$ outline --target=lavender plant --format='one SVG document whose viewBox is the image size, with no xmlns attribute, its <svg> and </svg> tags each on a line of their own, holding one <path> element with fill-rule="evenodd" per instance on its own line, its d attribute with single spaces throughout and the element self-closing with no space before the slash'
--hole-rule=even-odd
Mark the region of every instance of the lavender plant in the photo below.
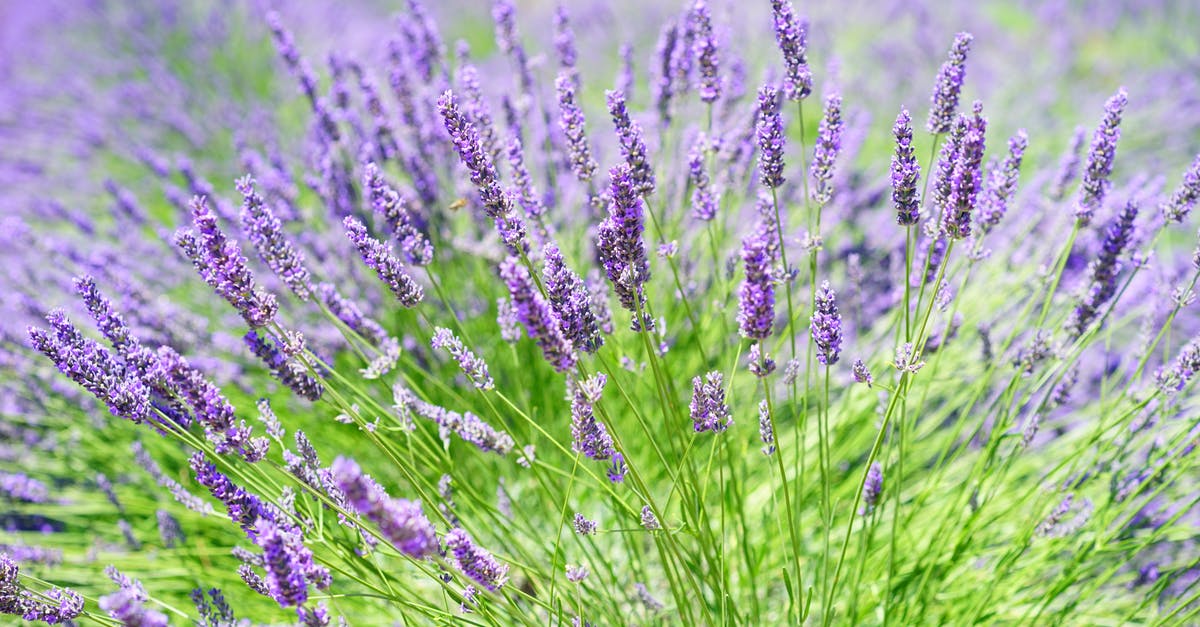
<svg viewBox="0 0 1200 627">
<path fill-rule="evenodd" d="M 218 9 L 141 0 L 84 9 L 60 26 L 54 12 L 22 18 L 71 31 L 71 44 L 43 43 L 45 84 L 14 69 L 0 100 L 22 114 L 0 133 L 23 156 L 0 161 L 0 410 L 0 613 L 28 621 L 111 625 L 378 624 L 1193 624 L 1200 619 L 1197 471 L 1200 318 L 1193 313 L 1200 258 L 1193 208 L 1200 192 L 1200 105 L 1175 99 L 1168 121 L 1155 119 L 1155 101 L 1198 85 L 1181 49 L 1111 61 L 1115 70 L 1079 78 L 1097 23 L 1060 9 L 1004 2 L 918 13 L 911 3 L 865 2 L 863 15 L 785 1 L 658 3 L 626 31 L 612 28 L 624 9 L 590 2 L 542 7 L 495 0 L 489 12 L 407 0 L 386 20 L 372 7 L 332 5 L 340 36 L 326 51 L 323 4 L 264 14 L 254 3 Z M 1194 7 L 1151 8 L 1120 2 L 1091 17 L 1138 41 L 1183 41 L 1175 30 L 1200 18 Z M 865 50 L 833 43 L 886 16 Z M 1047 64 L 1010 56 L 1046 48 Z"/>
</svg>

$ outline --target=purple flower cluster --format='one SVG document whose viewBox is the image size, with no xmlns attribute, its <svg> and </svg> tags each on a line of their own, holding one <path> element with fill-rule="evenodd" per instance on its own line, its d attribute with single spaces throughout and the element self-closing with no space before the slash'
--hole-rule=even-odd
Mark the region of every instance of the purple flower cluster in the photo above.
<svg viewBox="0 0 1200 627">
<path fill-rule="evenodd" d="M 1120 126 L 1122 115 L 1127 102 L 1127 92 L 1122 88 L 1106 102 L 1104 118 L 1094 132 L 1074 210 L 1075 215 L 1080 225 L 1085 226 L 1090 223 L 1095 211 L 1100 208 L 1111 184 L 1110 178 L 1117 145 L 1121 135 Z"/>
<path fill-rule="evenodd" d="M 959 99 L 965 76 L 965 63 L 973 38 L 971 34 L 963 32 L 958 34 L 948 54 L 948 58 L 939 71 L 931 99 L 931 108 L 927 126 L 928 131 L 935 134 L 942 134 L 950 131 L 958 107 Z"/>
<path fill-rule="evenodd" d="M 863 515 L 867 514 L 874 510 L 882 493 L 883 483 L 883 479 L 882 466 L 877 462 L 875 462 L 869 467 L 867 476 L 862 489 Z"/>
<path fill-rule="evenodd" d="M 1072 337 L 1079 337 L 1098 316 L 1101 308 L 1115 295 L 1117 276 L 1121 269 L 1120 258 L 1133 237 L 1134 224 L 1139 208 L 1136 201 L 1130 200 L 1121 212 L 1107 227 L 1099 256 L 1091 262 L 1085 292 L 1068 319 L 1065 326 Z"/>
<path fill-rule="evenodd" d="M 647 315 L 643 321 L 638 321 L 637 312 L 644 307 L 643 284 L 651 278 L 643 235 L 644 229 L 644 203 L 638 192 L 632 169 L 629 164 L 621 164 L 611 169 L 611 198 L 608 210 L 609 214 L 600 224 L 597 237 L 597 248 L 600 259 L 623 307 L 634 314 L 634 329 L 651 328 Z"/>
<path fill-rule="evenodd" d="M 590 353 L 595 352 L 604 343 L 597 318 L 593 311 L 590 294 L 584 281 L 572 270 L 566 264 L 557 246 L 549 243 L 543 251 L 545 265 L 542 277 L 547 299 L 559 321 L 561 331 L 575 348 Z"/>
<path fill-rule="evenodd" d="M 76 618 L 83 612 L 84 602 L 80 595 L 68 589 L 52 588 L 39 593 L 34 593 L 23 586 L 19 580 L 19 566 L 6 554 L 0 553 L 0 614 L 5 614 L 18 616 L 27 621 L 40 621 L 50 624 L 57 624 L 71 621 Z"/>
<path fill-rule="evenodd" d="M 572 423 L 571 425 L 573 450 L 591 459 L 602 461 L 610 459 L 616 453 L 612 439 L 603 423 L 596 418 L 594 411 L 595 404 L 599 401 L 607 379 L 605 375 L 598 374 L 579 381 L 568 379 L 568 391 L 571 408 Z"/>
<path fill-rule="evenodd" d="M 281 349 L 275 340 L 254 330 L 249 330 L 243 338 L 246 345 L 270 370 L 275 378 L 302 398 L 314 402 L 318 401 L 324 393 L 324 387 L 318 378 L 311 376 L 303 365 L 295 361 L 295 355 L 302 351 L 302 344 L 299 350 Z"/>
<path fill-rule="evenodd" d="M 517 319 L 524 325 L 529 336 L 534 339 L 542 350 L 545 358 L 558 372 L 564 372 L 574 367 L 577 358 L 573 344 L 563 331 L 563 323 L 550 305 L 536 288 L 528 271 L 517 259 L 510 257 L 500 264 L 500 275 L 508 289 L 514 305 Z"/>
<path fill-rule="evenodd" d="M 364 263 L 375 271 L 378 276 L 395 296 L 400 304 L 405 307 L 415 307 L 424 297 L 423 289 L 414 279 L 405 272 L 399 260 L 391 254 L 386 245 L 370 236 L 362 222 L 349 215 L 343 220 L 347 235 L 358 251 Z"/>
<path fill-rule="evenodd" d="M 783 89 L 788 100 L 799 101 L 811 94 L 813 80 L 806 56 L 808 22 L 797 17 L 790 0 L 771 0 L 774 29 L 777 43 L 782 53 L 785 69 Z"/>
<path fill-rule="evenodd" d="M 774 320 L 775 286 L 772 251 L 778 237 L 772 223 L 763 219 L 751 234 L 743 240 L 742 259 L 745 266 L 745 278 L 739 289 L 739 308 L 738 319 L 741 336 L 755 340 L 762 340 L 770 337 Z"/>
<path fill-rule="evenodd" d="M 502 587 L 507 581 L 508 565 L 500 563 L 492 554 L 475 544 L 471 537 L 463 529 L 452 529 L 444 538 L 446 549 L 452 556 L 458 568 L 464 575 L 491 591 L 495 591 Z"/>
<path fill-rule="evenodd" d="M 692 205 L 692 213 L 698 220 L 709 222 L 715 219 L 718 208 L 718 199 L 707 171 L 706 161 L 709 150 L 709 138 L 701 132 L 697 137 L 688 153 L 688 180 L 692 187 L 691 201 Z"/>
<path fill-rule="evenodd" d="M 424 266 L 430 263 L 433 257 L 433 246 L 422 232 L 418 229 L 415 218 L 402 196 L 385 181 L 379 167 L 371 161 L 364 166 L 363 185 L 369 196 L 373 210 L 385 220 L 393 236 L 398 242 L 402 255 L 407 263 L 416 266 Z"/>
<path fill-rule="evenodd" d="M 783 173 L 784 163 L 783 157 L 784 147 L 784 137 L 778 89 L 773 84 L 766 84 L 758 91 L 758 103 L 759 109 L 756 130 L 757 145 L 759 150 L 759 178 L 762 185 L 769 188 L 778 188 L 784 181 Z"/>
<path fill-rule="evenodd" d="M 1181 182 L 1168 200 L 1163 203 L 1161 209 L 1164 219 L 1177 223 L 1182 223 L 1200 198 L 1200 156 L 1199 154 L 1185 173 Z"/>
<path fill-rule="evenodd" d="M 910 114 L 906 109 L 902 109 L 896 120 L 893 131 L 896 142 L 896 150 L 891 162 L 891 171 L 892 201 L 897 213 L 897 223 L 908 227 L 919 222 L 920 203 L 918 185 L 920 178 L 920 168 L 912 144 L 913 139 Z"/>
<path fill-rule="evenodd" d="M 818 127 L 818 135 L 810 170 L 812 184 L 810 195 L 817 207 L 822 207 L 828 204 L 832 197 L 833 191 L 831 185 L 834 163 L 841 149 L 843 129 L 844 125 L 841 112 L 842 100 L 840 93 L 833 93 L 826 97 L 823 116 Z"/>
<path fill-rule="evenodd" d="M 703 377 L 698 376 L 693 378 L 693 391 L 690 406 L 690 416 L 694 424 L 694 429 L 697 433 L 708 431 L 716 433 L 722 432 L 732 424 L 731 412 L 725 401 L 725 393 L 722 374 L 716 370 L 708 373 Z"/>
<path fill-rule="evenodd" d="M 1004 216 L 1016 188 L 1022 162 L 1028 143 L 1028 138 L 1024 130 L 1019 130 L 1008 142 L 1009 151 L 1003 161 L 994 164 L 989 172 L 983 195 L 980 200 L 979 223 L 980 230 L 985 233 L 996 227 Z"/>
<path fill-rule="evenodd" d="M 591 154 L 585 128 L 586 118 L 576 99 L 576 87 L 570 74 L 559 74 L 555 84 L 560 112 L 559 125 L 566 139 L 571 170 L 580 181 L 586 184 L 591 181 L 598 166 Z"/>
<path fill-rule="evenodd" d="M 432 348 L 445 350 L 456 360 L 462 370 L 475 387 L 484 390 L 494 389 L 494 383 L 485 361 L 477 356 L 463 345 L 462 341 L 448 329 L 438 326 L 431 341 Z"/>
<path fill-rule="evenodd" d="M 648 151 L 641 126 L 631 117 L 626 105 L 626 95 L 619 91 L 611 90 L 606 93 L 607 107 L 614 124 L 622 155 L 628 168 L 628 177 L 633 185 L 633 191 L 637 196 L 646 197 L 654 193 L 656 185 L 656 181 L 653 169 L 648 160 Z"/>
<path fill-rule="evenodd" d="M 718 46 L 713 29 L 711 13 L 704 0 L 696 0 L 688 14 L 693 35 L 692 52 L 697 62 L 699 86 L 698 91 L 701 102 L 712 103 L 719 98 L 721 85 L 718 73 Z"/>
<path fill-rule="evenodd" d="M 364 474 L 356 462 L 348 457 L 338 457 L 330 467 L 335 483 L 344 495 L 349 506 L 377 526 L 383 536 L 398 550 L 415 559 L 421 559 L 435 552 L 438 546 L 433 526 L 424 514 L 420 503 L 389 497 L 384 489 L 368 475 Z"/>
<path fill-rule="evenodd" d="M 248 176 L 238 180 L 236 185 L 243 198 L 241 217 L 242 226 L 262 261 L 302 300 L 307 300 L 313 290 L 308 269 L 304 266 L 304 257 L 283 234 L 281 222 L 254 189 L 254 179 Z"/>
<path fill-rule="evenodd" d="M 946 199 L 942 217 L 942 227 L 946 235 L 953 239 L 961 239 L 971 236 L 971 218 L 977 202 L 982 180 L 981 168 L 985 147 L 986 118 L 981 115 L 982 104 L 976 102 L 972 116 L 963 120 L 964 134 L 958 144 L 952 173 L 949 182 L 949 193 Z"/>
<path fill-rule="evenodd" d="M 837 308 L 835 292 L 831 289 L 828 281 L 823 281 L 816 296 L 815 310 L 811 318 L 811 336 L 816 348 L 818 361 L 823 365 L 831 366 L 837 363 L 840 355 L 842 339 L 842 320 Z"/>
</svg>

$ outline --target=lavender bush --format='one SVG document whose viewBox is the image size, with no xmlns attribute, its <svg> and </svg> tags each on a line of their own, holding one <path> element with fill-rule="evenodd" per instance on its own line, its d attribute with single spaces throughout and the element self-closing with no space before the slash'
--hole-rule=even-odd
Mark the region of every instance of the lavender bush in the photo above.
<svg viewBox="0 0 1200 627">
<path fill-rule="evenodd" d="M 1193 209 L 1200 198 L 1200 104 L 1187 28 L 1200 22 L 1194 6 L 1114 2 L 1082 18 L 1066 3 L 853 2 L 837 7 L 699 0 L 623 7 L 601 3 L 444 5 L 407 0 L 388 9 L 313 3 L 276 13 L 251 2 L 212 7 L 141 1 L 11 10 L 26 62 L 0 62 L 0 314 L 0 612 L 17 620 L 105 625 L 650 624 L 1194 624 L 1200 617 L 1197 460 L 1200 323 L 1194 304 L 1200 259 Z"/>
</svg>

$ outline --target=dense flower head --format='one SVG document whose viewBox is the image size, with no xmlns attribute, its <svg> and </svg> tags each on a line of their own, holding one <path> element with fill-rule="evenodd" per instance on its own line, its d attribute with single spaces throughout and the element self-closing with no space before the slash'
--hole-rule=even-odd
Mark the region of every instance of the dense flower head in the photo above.
<svg viewBox="0 0 1200 627">
<path fill-rule="evenodd" d="M 525 326 L 528 335 L 536 341 L 547 361 L 559 372 L 564 372 L 574 367 L 577 359 L 575 349 L 570 340 L 562 331 L 562 323 L 558 316 L 536 288 L 528 271 L 517 259 L 510 257 L 500 264 L 500 276 L 507 287 L 515 309 L 517 319 Z"/>
<path fill-rule="evenodd" d="M 1089 265 L 1085 291 L 1066 323 L 1067 330 L 1074 337 L 1080 336 L 1100 313 L 1100 308 L 1115 295 L 1117 287 L 1117 277 L 1121 269 L 1120 258 L 1132 239 L 1134 230 L 1134 222 L 1138 214 L 1139 206 L 1135 200 L 1129 200 L 1121 212 L 1106 228 L 1100 254 Z"/>
<path fill-rule="evenodd" d="M 486 362 L 464 346 L 461 340 L 449 329 L 442 327 L 437 327 L 431 341 L 431 346 L 435 349 L 445 350 L 457 362 L 464 373 L 475 387 L 485 390 L 494 389 L 494 382 L 488 370 Z"/>
<path fill-rule="evenodd" d="M 555 82 L 560 113 L 559 126 L 567 140 L 571 170 L 580 181 L 586 183 L 591 181 L 598 166 L 591 154 L 585 128 L 586 120 L 582 109 L 578 104 L 576 98 L 576 89 L 571 75 L 561 72 Z"/>
<path fill-rule="evenodd" d="M 927 128 L 931 133 L 938 134 L 949 132 L 957 110 L 961 91 L 965 77 L 965 64 L 973 38 L 970 33 L 962 32 L 957 35 L 944 63 L 938 73 L 931 99 L 931 108 Z"/>
<path fill-rule="evenodd" d="M 583 380 L 568 379 L 568 393 L 571 406 L 572 421 L 571 426 L 573 450 L 591 459 L 604 461 L 610 458 L 616 453 L 612 439 L 603 423 L 598 420 L 594 412 L 595 404 L 600 400 L 607 378 L 604 374 L 598 373 Z"/>
<path fill-rule="evenodd" d="M 872 386 L 873 380 L 872 374 L 864 362 L 860 359 L 856 359 L 852 365 L 852 377 L 855 382 L 865 384 L 869 387 Z"/>
<path fill-rule="evenodd" d="M 1123 112 L 1127 102 L 1126 90 L 1122 88 L 1105 103 L 1105 113 L 1093 136 L 1074 209 L 1075 216 L 1082 227 L 1089 224 L 1096 210 L 1100 208 L 1111 185 L 1109 178 L 1112 171 L 1117 145 L 1121 135 L 1120 126 Z"/>
<path fill-rule="evenodd" d="M 0 553 L 0 614 L 16 615 L 27 621 L 39 621 L 51 624 L 67 623 L 78 617 L 83 612 L 84 604 L 83 597 L 69 589 L 52 588 L 40 593 L 34 593 L 23 586 L 19 579 L 19 565 L 6 553 Z"/>
<path fill-rule="evenodd" d="M 653 169 L 648 160 L 648 151 L 641 126 L 631 117 L 626 105 L 626 97 L 621 91 L 611 90 L 606 92 L 607 106 L 615 127 L 622 155 L 629 170 L 628 175 L 638 196 L 649 196 L 655 191 L 656 181 Z"/>
<path fill-rule="evenodd" d="M 382 535 L 398 550 L 415 559 L 419 559 L 436 552 L 438 545 L 433 526 L 424 514 L 420 503 L 389 497 L 381 486 L 363 472 L 355 461 L 347 457 L 338 457 L 329 468 L 337 488 L 345 495 L 348 506 L 378 527 Z"/>
<path fill-rule="evenodd" d="M 739 308 L 738 319 L 741 336 L 758 340 L 767 339 L 771 334 L 774 318 L 775 293 L 774 260 L 771 251 L 778 237 L 772 222 L 761 220 L 753 232 L 744 239 L 741 254 L 745 269 L 745 277 L 739 289 Z"/>
<path fill-rule="evenodd" d="M 302 300 L 307 300 L 312 291 L 309 270 L 305 267 L 303 254 L 295 248 L 282 231 L 282 224 L 254 188 L 255 180 L 248 175 L 237 181 L 237 188 L 243 197 L 241 216 L 242 226 L 262 261 Z"/>
<path fill-rule="evenodd" d="M 1009 151 L 1004 160 L 993 164 L 988 174 L 986 183 L 980 201 L 979 222 L 980 230 L 986 232 L 996 227 L 1004 216 L 1007 210 L 1009 202 L 1015 192 L 1025 151 L 1028 145 L 1028 138 L 1024 130 L 1019 130 L 1008 142 Z"/>
<path fill-rule="evenodd" d="M 783 171 L 784 134 L 782 120 L 780 114 L 779 90 L 772 84 L 766 84 L 758 91 L 758 102 L 759 108 L 757 120 L 756 135 L 759 154 L 759 180 L 763 186 L 771 188 L 779 187 L 784 182 Z"/>
<path fill-rule="evenodd" d="M 1162 204 L 1161 209 L 1164 218 L 1170 222 L 1181 223 L 1187 216 L 1200 198 L 1200 155 L 1198 155 L 1185 173 L 1181 182 L 1169 199 Z"/>
<path fill-rule="evenodd" d="M 303 365 L 287 354 L 286 350 L 281 350 L 277 340 L 251 329 L 244 337 L 244 342 L 251 350 L 271 371 L 278 380 L 302 398 L 314 402 L 320 399 L 324 392 L 324 387 L 318 378 L 313 377 Z"/>
<path fill-rule="evenodd" d="M 698 90 L 701 101 L 711 103 L 717 100 L 720 96 L 721 81 L 718 75 L 718 46 L 713 29 L 711 12 L 704 0 L 696 0 L 688 14 L 694 36 L 692 44 L 692 52 L 697 62 L 698 74 Z"/>
<path fill-rule="evenodd" d="M 841 149 L 844 124 L 841 111 L 842 105 L 842 96 L 835 92 L 826 97 L 823 116 L 818 127 L 818 135 L 810 168 L 812 183 L 810 194 L 813 201 L 818 207 L 828 204 L 832 197 L 833 191 L 831 185 L 834 164 Z"/>
<path fill-rule="evenodd" d="M 718 208 L 718 195 L 714 189 L 708 173 L 706 163 L 709 152 L 710 144 L 708 137 L 702 132 L 693 143 L 688 153 L 688 172 L 689 182 L 692 187 L 691 201 L 692 205 L 692 215 L 699 220 L 706 222 L 712 221 L 716 216 Z"/>
<path fill-rule="evenodd" d="M 782 54 L 785 68 L 783 87 L 784 94 L 789 100 L 800 101 L 811 93 L 813 81 L 806 55 L 808 24 L 806 20 L 797 17 L 790 0 L 771 0 L 774 29 L 776 40 Z"/>
<path fill-rule="evenodd" d="M 545 266 L 542 279 L 545 287 L 547 300 L 557 316 L 563 333 L 577 349 L 590 353 L 595 352 L 604 343 L 596 316 L 593 311 L 591 295 L 583 279 L 567 266 L 558 247 L 553 244 L 548 244 L 543 251 Z"/>
<path fill-rule="evenodd" d="M 369 161 L 364 167 L 363 184 L 369 198 L 373 210 L 385 220 L 392 235 L 397 241 L 405 261 L 411 265 L 424 266 L 431 262 L 433 257 L 433 246 L 417 226 L 415 218 L 403 197 L 385 181 L 378 165 Z"/>
<path fill-rule="evenodd" d="M 760 439 L 764 445 L 761 450 L 764 455 L 770 456 L 774 454 L 776 450 L 774 431 L 773 425 L 771 420 L 769 404 L 764 398 L 758 405 L 759 427 Z"/>
<path fill-rule="evenodd" d="M 716 433 L 724 431 L 732 422 L 730 409 L 725 401 L 725 393 L 722 374 L 717 371 L 712 371 L 702 377 L 698 376 L 693 378 L 693 391 L 690 406 L 690 416 L 694 424 L 694 431 L 699 432 L 710 431 Z"/>
<path fill-rule="evenodd" d="M 274 320 L 278 307 L 274 296 L 261 291 L 257 286 L 237 243 L 228 239 L 218 224 L 216 215 L 210 210 L 204 197 L 196 196 L 191 201 L 191 216 L 196 231 L 184 229 L 175 234 L 175 243 L 191 261 L 200 275 L 215 291 L 232 305 L 251 327 L 265 327 Z"/>
<path fill-rule="evenodd" d="M 500 563 L 492 554 L 475 544 L 471 537 L 463 529 L 452 529 L 444 538 L 447 551 L 453 558 L 460 571 L 467 577 L 491 591 L 496 591 L 508 581 L 508 565 Z"/>
<path fill-rule="evenodd" d="M 891 171 L 892 201 L 897 213 L 897 223 L 908 227 L 915 224 L 919 221 L 920 203 L 918 185 L 921 170 L 912 143 L 913 138 L 910 114 L 906 109 L 902 109 L 896 120 L 893 131 L 896 143 L 895 153 L 891 161 Z"/>
<path fill-rule="evenodd" d="M 399 260 L 390 252 L 385 244 L 370 236 L 362 222 L 351 216 L 347 216 L 343 223 L 348 237 L 357 250 L 364 263 L 375 271 L 378 276 L 395 296 L 400 304 L 405 307 L 415 307 L 425 296 L 422 287 L 409 275 L 405 272 Z"/>
<path fill-rule="evenodd" d="M 882 493 L 883 481 L 882 467 L 878 462 L 874 462 L 869 468 L 862 490 L 863 514 L 873 511 L 878 502 L 879 498 Z"/>
<path fill-rule="evenodd" d="M 811 335 L 816 348 L 818 362 L 829 367 L 837 362 L 840 355 L 842 339 L 842 319 L 837 307 L 835 293 L 831 288 L 828 281 L 823 281 L 817 294 L 815 308 L 811 321 Z"/>
<path fill-rule="evenodd" d="M 677 88 L 674 84 L 674 74 L 672 64 L 676 48 L 681 46 L 679 24 L 674 20 L 668 20 L 662 26 L 656 46 L 655 57 L 657 61 L 657 68 L 658 79 L 654 84 L 655 96 L 655 104 L 662 124 L 665 128 L 672 120 L 672 99 Z M 623 89 L 622 93 L 629 94 Z"/>
<path fill-rule="evenodd" d="M 506 152 L 516 189 L 516 196 L 522 208 L 529 217 L 536 220 L 540 220 L 546 210 L 542 198 L 538 193 L 525 162 L 525 154 L 521 141 L 518 137 L 512 136 L 506 145 Z"/>
<path fill-rule="evenodd" d="M 941 226 L 947 236 L 953 239 L 962 239 L 970 236 L 972 216 L 977 203 L 982 179 L 982 163 L 985 147 L 986 118 L 981 116 L 981 104 L 977 102 L 972 115 L 965 121 L 965 132 L 959 144 L 950 180 L 949 191 L 943 212 Z"/>
<path fill-rule="evenodd" d="M 281 526 L 266 518 L 259 518 L 254 525 L 258 544 L 263 550 L 263 561 L 267 573 L 266 582 L 271 597 L 283 607 L 300 606 L 308 600 L 307 583 L 305 579 L 305 571 L 311 567 L 312 554 L 304 545 L 297 530 Z"/>
<path fill-rule="evenodd" d="M 640 328 L 636 315 L 644 301 L 643 284 L 651 278 L 644 239 L 644 202 L 639 196 L 631 167 L 627 164 L 621 164 L 611 169 L 611 197 L 608 209 L 608 215 L 599 226 L 596 246 L 600 260 L 617 293 L 618 298 L 624 308 L 635 314 L 634 327 Z"/>
<path fill-rule="evenodd" d="M 1179 392 L 1200 369 L 1200 339 L 1195 339 L 1181 349 L 1171 367 L 1160 369 L 1156 376 L 1157 387 L 1165 394 L 1174 394 Z"/>
</svg>

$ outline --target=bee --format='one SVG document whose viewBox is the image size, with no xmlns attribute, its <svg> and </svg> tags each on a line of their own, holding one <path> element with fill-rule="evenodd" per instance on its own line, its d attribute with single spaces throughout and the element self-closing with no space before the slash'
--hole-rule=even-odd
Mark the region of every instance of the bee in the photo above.
<svg viewBox="0 0 1200 627">
<path fill-rule="evenodd" d="M 468 202 L 465 198 L 459 198 L 452 202 L 447 208 L 451 211 L 457 211 L 467 206 Z"/>
</svg>

